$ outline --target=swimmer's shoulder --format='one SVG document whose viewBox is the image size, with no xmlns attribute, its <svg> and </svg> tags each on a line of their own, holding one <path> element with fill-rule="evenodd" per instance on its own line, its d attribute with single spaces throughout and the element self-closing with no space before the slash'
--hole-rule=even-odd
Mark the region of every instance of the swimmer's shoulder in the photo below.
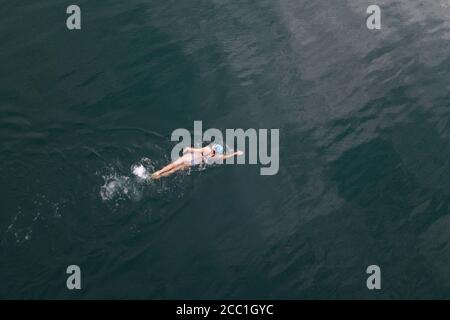
<svg viewBox="0 0 450 320">
<path fill-rule="evenodd" d="M 203 152 L 208 153 L 209 153 L 213 150 L 212 149 L 209 145 L 204 147 L 203 148 Z"/>
</svg>

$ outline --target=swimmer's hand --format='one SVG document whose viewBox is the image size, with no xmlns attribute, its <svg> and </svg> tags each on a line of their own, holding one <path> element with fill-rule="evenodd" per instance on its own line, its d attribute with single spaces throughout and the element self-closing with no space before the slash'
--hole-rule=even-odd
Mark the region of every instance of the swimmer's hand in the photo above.
<svg viewBox="0 0 450 320">
<path fill-rule="evenodd" d="M 224 159 L 222 160 L 227 159 L 233 157 L 237 155 L 243 155 L 243 152 L 239 150 L 235 151 L 237 152 L 228 153 L 230 154 L 221 155 L 221 159 Z"/>
<path fill-rule="evenodd" d="M 188 147 L 187 147 L 183 149 L 183 154 L 192 152 L 192 148 Z"/>
</svg>

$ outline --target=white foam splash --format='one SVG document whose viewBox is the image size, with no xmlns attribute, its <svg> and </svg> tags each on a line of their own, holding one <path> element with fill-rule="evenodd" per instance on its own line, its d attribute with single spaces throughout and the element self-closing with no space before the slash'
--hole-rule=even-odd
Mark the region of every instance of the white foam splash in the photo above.
<svg viewBox="0 0 450 320">
<path fill-rule="evenodd" d="M 147 170 L 142 164 L 137 164 L 139 165 L 134 165 L 132 168 L 132 173 L 136 176 L 142 179 L 147 179 L 149 176 L 149 174 Z"/>
</svg>

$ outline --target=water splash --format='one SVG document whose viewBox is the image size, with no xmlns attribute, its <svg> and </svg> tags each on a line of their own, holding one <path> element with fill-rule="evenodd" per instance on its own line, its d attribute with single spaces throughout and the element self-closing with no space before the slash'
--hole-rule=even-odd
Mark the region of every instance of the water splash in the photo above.
<svg viewBox="0 0 450 320">
<path fill-rule="evenodd" d="M 145 184 L 151 183 L 149 179 L 150 173 L 154 171 L 154 167 L 151 160 L 147 158 L 143 158 L 138 162 L 131 165 L 131 175 L 125 175 L 112 168 L 108 168 L 106 174 L 101 175 L 105 183 L 100 188 L 100 195 L 103 201 L 119 200 L 119 201 L 123 200 L 140 201 L 143 197 Z"/>
<path fill-rule="evenodd" d="M 142 199 L 142 188 L 131 179 L 130 177 L 121 175 L 113 171 L 112 173 L 102 176 L 104 180 L 104 184 L 100 187 L 100 195 L 103 201 L 118 200 L 127 200 L 138 201 Z"/>
<path fill-rule="evenodd" d="M 146 169 L 142 164 L 138 164 L 140 165 L 135 165 L 132 167 L 132 171 L 134 175 L 142 179 L 147 179 L 150 175 Z"/>
</svg>

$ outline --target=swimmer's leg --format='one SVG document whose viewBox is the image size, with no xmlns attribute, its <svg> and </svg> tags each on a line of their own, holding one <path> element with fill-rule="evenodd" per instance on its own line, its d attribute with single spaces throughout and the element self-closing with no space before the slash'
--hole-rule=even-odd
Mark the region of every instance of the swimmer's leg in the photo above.
<svg viewBox="0 0 450 320">
<path fill-rule="evenodd" d="M 178 159 L 177 160 L 159 170 L 155 172 L 150 176 L 153 178 L 159 178 L 157 177 L 164 173 L 172 170 L 177 167 L 184 164 L 183 163 L 183 162 Z"/>
<path fill-rule="evenodd" d="M 175 161 L 161 169 L 155 172 L 151 175 L 151 178 L 156 179 L 157 179 L 163 176 L 163 177 L 168 176 L 164 174 L 166 173 L 168 173 L 170 174 L 176 171 L 181 169 L 186 166 L 190 166 L 186 164 L 180 159 L 175 160 Z"/>
<path fill-rule="evenodd" d="M 177 168 L 179 169 L 181 169 L 177 167 L 182 167 L 192 165 L 192 154 L 185 154 L 185 155 L 179 158 L 170 164 L 166 166 L 152 174 L 151 178 L 157 178 L 163 174 L 167 172 L 171 171 Z"/>
<path fill-rule="evenodd" d="M 157 171 L 152 174 L 152 176 L 158 176 L 163 173 L 169 171 L 173 169 L 177 166 L 175 163 L 172 163 L 168 165 Z"/>
<path fill-rule="evenodd" d="M 166 177 L 177 171 L 186 169 L 187 168 L 191 166 L 186 164 L 182 164 L 178 166 L 169 171 L 167 171 L 161 174 L 159 174 L 157 178 L 164 177 Z"/>
</svg>

